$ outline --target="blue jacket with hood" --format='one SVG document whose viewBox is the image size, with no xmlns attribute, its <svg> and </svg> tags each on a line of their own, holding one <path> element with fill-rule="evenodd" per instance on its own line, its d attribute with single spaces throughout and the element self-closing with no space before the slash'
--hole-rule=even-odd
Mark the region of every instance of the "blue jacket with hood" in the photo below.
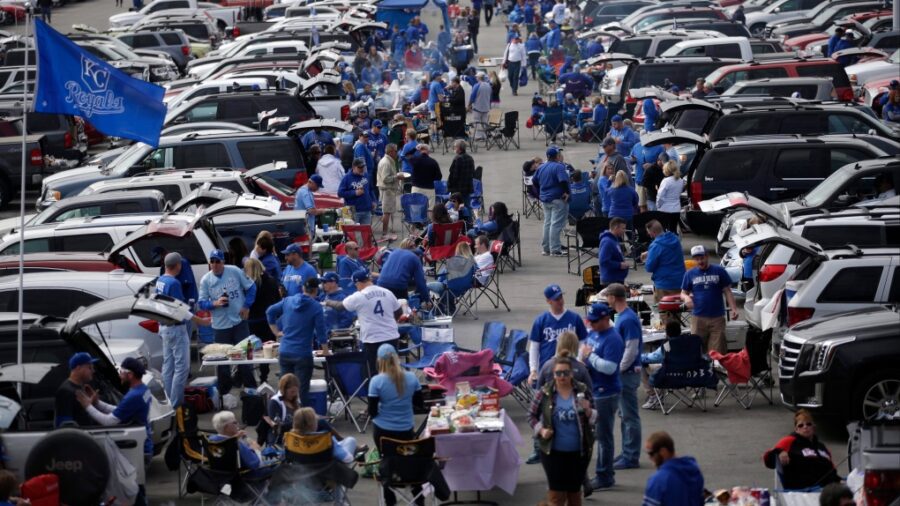
<svg viewBox="0 0 900 506">
<path fill-rule="evenodd" d="M 609 231 L 605 231 L 600 236 L 599 261 L 601 282 L 604 284 L 617 283 L 623 283 L 628 273 L 628 268 L 621 268 L 621 264 L 624 260 L 619 240 L 616 236 Z"/>
<path fill-rule="evenodd" d="M 677 235 L 668 230 L 654 239 L 649 247 L 645 266 L 647 271 L 652 273 L 651 278 L 655 287 L 668 290 L 679 290 L 686 271 L 682 246 Z"/>
<path fill-rule="evenodd" d="M 657 472 L 648 479 L 642 506 L 701 506 L 704 502 L 703 496 L 704 484 L 703 476 L 695 459 L 689 456 L 683 457 L 674 457 L 668 460 L 660 466 Z"/>
<path fill-rule="evenodd" d="M 285 298 L 269 307 L 266 311 L 267 320 L 269 324 L 277 324 L 283 333 L 281 340 L 280 355 L 289 358 L 298 358 L 311 356 L 314 343 L 321 345 L 327 342 L 328 336 L 326 331 L 324 314 L 322 306 L 319 302 L 305 294 L 298 294 Z"/>
</svg>

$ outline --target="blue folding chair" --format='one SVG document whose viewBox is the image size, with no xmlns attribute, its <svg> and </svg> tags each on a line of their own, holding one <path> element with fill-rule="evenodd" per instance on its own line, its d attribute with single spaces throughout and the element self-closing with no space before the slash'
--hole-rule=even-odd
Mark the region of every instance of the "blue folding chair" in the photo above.
<svg viewBox="0 0 900 506">
<path fill-rule="evenodd" d="M 568 218 L 569 224 L 573 226 L 591 210 L 591 190 L 588 182 L 583 178 L 580 183 L 572 184 L 570 187 Z"/>
<path fill-rule="evenodd" d="M 409 234 L 417 234 L 419 229 L 424 228 L 428 222 L 428 198 L 426 195 L 417 193 L 402 194 L 400 201 L 403 214 L 403 222 Z"/>
<path fill-rule="evenodd" d="M 516 401 L 525 409 L 529 409 L 533 396 L 533 392 L 527 381 L 530 371 L 528 361 L 527 346 L 529 335 L 526 331 L 512 328 L 501 352 L 495 362 L 501 365 L 503 378 L 516 388 L 510 393 Z"/>
<path fill-rule="evenodd" d="M 696 403 L 705 413 L 706 409 L 706 389 L 717 389 L 718 378 L 713 368 L 713 362 L 704 352 L 701 338 L 694 334 L 685 334 L 671 339 L 664 345 L 664 353 L 662 367 L 650 375 L 649 381 L 663 414 L 668 415 L 677 405 L 682 403 L 688 407 L 693 407 Z"/>
<path fill-rule="evenodd" d="M 495 357 L 501 357 L 506 341 L 506 326 L 503 322 L 497 321 L 490 321 L 484 323 L 481 341 L 481 350 L 490 349 L 493 351 Z M 479 351 L 460 348 L 460 351 L 473 352 Z"/>
<path fill-rule="evenodd" d="M 483 194 L 483 185 L 481 180 L 477 179 L 472 179 L 473 186 L 473 190 L 469 197 L 469 206 L 474 212 L 479 213 L 485 206 Z"/>
<path fill-rule="evenodd" d="M 439 311 L 448 316 L 456 316 L 460 314 L 470 314 L 477 320 L 474 303 L 474 289 L 476 265 L 472 258 L 457 255 L 449 258 L 445 261 L 446 279 L 444 283 L 444 289 L 439 298 L 437 306 Z"/>
<path fill-rule="evenodd" d="M 434 189 L 435 193 L 436 203 L 446 203 L 449 199 L 451 194 L 450 193 L 446 182 L 441 180 L 435 180 L 434 183 Z"/>
<path fill-rule="evenodd" d="M 404 363 L 403 366 L 409 369 L 421 370 L 427 367 L 433 367 L 438 358 L 445 353 L 458 350 L 454 342 L 437 342 L 423 341 L 421 344 L 421 358 L 414 362 Z"/>
<path fill-rule="evenodd" d="M 340 401 L 340 411 L 332 416 L 331 421 L 343 414 L 345 419 L 349 418 L 360 433 L 364 433 L 370 420 L 367 411 L 362 415 L 354 414 L 352 402 L 355 398 L 367 403 L 368 388 L 367 388 L 370 377 L 365 353 L 361 351 L 349 352 L 337 353 L 326 356 L 326 371 L 330 381 L 330 391 L 332 403 Z M 360 426 L 360 418 L 365 419 Z"/>
<path fill-rule="evenodd" d="M 551 142 L 555 143 L 560 142 L 564 145 L 566 144 L 564 113 L 562 107 L 549 107 L 545 110 L 541 120 L 542 130 L 545 137 L 545 146 L 549 146 Z"/>
</svg>

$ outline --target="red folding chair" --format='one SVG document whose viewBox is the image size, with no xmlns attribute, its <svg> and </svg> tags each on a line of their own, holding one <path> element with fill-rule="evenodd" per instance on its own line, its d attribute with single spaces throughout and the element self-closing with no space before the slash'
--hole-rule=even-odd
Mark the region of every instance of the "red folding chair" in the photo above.
<svg viewBox="0 0 900 506">
<path fill-rule="evenodd" d="M 371 260 L 378 251 L 378 247 L 375 243 L 374 234 L 371 225 L 343 225 L 342 230 L 346 241 L 335 247 L 335 253 L 338 255 L 345 255 L 345 242 L 352 241 L 356 242 L 359 247 L 359 258 L 363 261 L 367 262 Z"/>
<path fill-rule="evenodd" d="M 429 244 L 425 251 L 425 257 L 428 262 L 438 262 L 443 261 L 455 255 L 456 246 L 461 242 L 471 243 L 471 240 L 463 234 L 464 222 L 458 221 L 456 222 L 447 224 L 437 223 L 432 223 L 432 231 L 434 239 L 434 244 Z"/>
</svg>

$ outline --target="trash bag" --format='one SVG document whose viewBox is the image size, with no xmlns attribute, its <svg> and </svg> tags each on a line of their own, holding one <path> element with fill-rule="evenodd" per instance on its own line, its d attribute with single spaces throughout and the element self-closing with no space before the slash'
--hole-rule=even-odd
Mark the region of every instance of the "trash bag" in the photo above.
<svg viewBox="0 0 900 506">
<path fill-rule="evenodd" d="M 137 481 L 137 470 L 120 451 L 111 437 L 107 437 L 103 439 L 104 449 L 110 464 L 111 474 L 105 492 L 106 497 L 116 497 L 116 504 L 128 505 L 133 503 L 139 492 L 139 485 Z"/>
<path fill-rule="evenodd" d="M 524 65 L 521 69 L 521 72 L 519 78 L 519 86 L 522 87 L 526 86 L 528 83 L 528 76 L 527 69 Z"/>
</svg>

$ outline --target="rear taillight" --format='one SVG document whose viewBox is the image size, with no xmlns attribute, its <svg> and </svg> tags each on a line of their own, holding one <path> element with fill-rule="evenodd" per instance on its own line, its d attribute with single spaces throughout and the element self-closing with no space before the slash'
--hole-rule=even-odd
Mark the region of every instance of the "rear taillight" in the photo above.
<svg viewBox="0 0 900 506">
<path fill-rule="evenodd" d="M 300 246 L 304 254 L 308 255 L 311 250 L 310 243 L 310 236 L 306 233 L 295 238 L 294 242 Z"/>
<path fill-rule="evenodd" d="M 800 308 L 788 306 L 787 310 L 787 314 L 788 326 L 790 327 L 796 324 L 812 318 L 815 310 L 814 308 Z"/>
<path fill-rule="evenodd" d="M 689 197 L 692 207 L 697 208 L 699 205 L 699 203 L 702 199 L 702 182 L 698 181 L 692 181 L 690 185 Z"/>
<path fill-rule="evenodd" d="M 631 92 L 626 92 L 625 99 L 626 103 L 634 103 L 638 101 L 629 93 Z"/>
<path fill-rule="evenodd" d="M 43 156 L 42 152 L 40 148 L 33 148 L 30 152 L 30 164 L 33 166 L 43 166 Z"/>
<path fill-rule="evenodd" d="M 158 333 L 159 329 L 159 322 L 152 320 L 143 320 L 138 324 L 146 330 L 153 333 Z"/>
<path fill-rule="evenodd" d="M 840 92 L 839 96 L 839 100 L 842 101 L 848 102 L 852 102 L 854 99 L 852 88 L 845 88 Z"/>
<path fill-rule="evenodd" d="M 181 46 L 181 51 L 184 56 L 186 56 L 190 55 L 190 47 L 187 45 L 183 45 L 185 46 Z"/>
<path fill-rule="evenodd" d="M 64 147 L 68 149 L 73 147 L 73 137 L 71 133 L 67 131 L 64 135 Z"/>
<path fill-rule="evenodd" d="M 759 273 L 759 282 L 767 282 L 772 281 L 783 275 L 785 271 L 787 266 L 784 264 L 765 264 L 761 269 Z"/>
<path fill-rule="evenodd" d="M 864 482 L 865 496 L 867 506 L 887 506 L 894 503 L 900 496 L 900 471 L 892 470 L 888 471 L 870 470 L 865 470 Z"/>
<path fill-rule="evenodd" d="M 241 34 L 240 29 L 236 26 L 232 28 L 232 37 L 236 38 L 240 36 Z"/>
<path fill-rule="evenodd" d="M 350 117 L 350 109 L 349 105 L 343 105 L 340 110 L 341 120 L 344 121 L 348 121 Z"/>
</svg>

